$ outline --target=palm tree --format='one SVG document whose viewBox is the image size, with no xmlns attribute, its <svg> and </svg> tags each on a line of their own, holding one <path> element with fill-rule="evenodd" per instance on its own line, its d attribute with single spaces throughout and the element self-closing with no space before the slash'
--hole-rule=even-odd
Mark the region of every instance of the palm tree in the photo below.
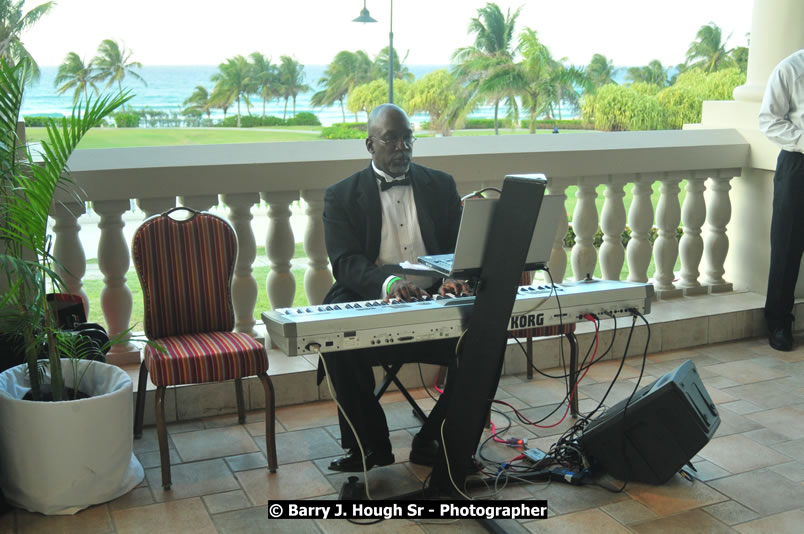
<svg viewBox="0 0 804 534">
<path fill-rule="evenodd" d="M 69 90 L 74 88 L 73 103 L 78 104 L 82 92 L 85 100 L 88 99 L 88 92 L 90 88 L 98 95 L 98 89 L 95 84 L 94 71 L 94 66 L 91 60 L 87 65 L 75 52 L 69 52 L 64 61 L 59 67 L 54 83 L 57 88 L 57 94 L 63 94 Z"/>
<path fill-rule="evenodd" d="M 730 35 L 723 41 L 721 29 L 715 24 L 710 22 L 710 24 L 702 26 L 698 31 L 696 35 L 696 40 L 691 43 L 686 55 L 686 62 L 688 66 L 701 68 L 704 72 L 709 73 L 716 71 L 722 68 L 733 66 L 733 62 L 729 55 L 731 51 L 725 48 Z"/>
<path fill-rule="evenodd" d="M 586 69 L 587 76 L 595 89 L 607 84 L 616 83 L 613 78 L 618 69 L 613 66 L 613 60 L 607 59 L 604 55 L 596 53 L 592 57 L 590 62 Z"/>
<path fill-rule="evenodd" d="M 453 61 L 457 64 L 453 71 L 460 81 L 468 85 L 473 95 L 469 105 L 473 106 L 481 99 L 492 102 L 494 107 L 495 134 L 499 134 L 498 125 L 498 113 L 500 100 L 506 99 L 510 105 L 516 105 L 513 96 L 516 90 L 506 85 L 506 79 L 510 79 L 514 74 L 515 68 L 513 58 L 517 48 L 511 46 L 515 23 L 521 8 L 511 14 L 510 8 L 504 16 L 497 4 L 488 3 L 485 7 L 478 9 L 478 17 L 472 19 L 469 25 L 469 32 L 476 34 L 474 46 L 457 49 L 453 56 Z"/>
<path fill-rule="evenodd" d="M 387 79 L 389 68 L 389 47 L 386 46 L 379 52 L 374 61 L 373 68 L 373 79 Z M 400 61 L 398 53 L 394 49 L 394 79 L 406 80 L 410 82 L 414 80 L 414 76 L 403 63 L 407 59 L 407 55 Z"/>
<path fill-rule="evenodd" d="M 213 107 L 208 90 L 203 85 L 197 85 L 191 96 L 183 102 L 183 105 L 187 107 L 187 109 L 197 111 L 201 113 L 206 113 L 208 119 L 210 118 Z"/>
<path fill-rule="evenodd" d="M 270 60 L 258 52 L 254 52 L 250 55 L 253 72 L 252 75 L 254 85 L 256 90 L 263 101 L 262 117 L 265 118 L 266 114 L 266 102 L 272 100 L 279 96 L 278 77 L 278 70 L 276 66 L 272 65 Z"/>
<path fill-rule="evenodd" d="M 241 127 L 241 111 L 240 106 L 241 98 L 249 105 L 248 95 L 254 92 L 256 87 L 252 77 L 253 69 L 242 55 L 238 55 L 233 58 L 227 59 L 227 62 L 219 64 L 219 72 L 212 75 L 211 80 L 216 83 L 213 93 L 217 91 L 222 101 L 228 100 L 229 104 L 235 100 L 237 104 L 237 127 Z"/>
<path fill-rule="evenodd" d="M 653 59 L 647 66 L 639 67 L 630 67 L 627 72 L 626 78 L 633 82 L 641 82 L 656 85 L 663 87 L 669 84 L 668 69 L 664 68 L 660 61 Z"/>
<path fill-rule="evenodd" d="M 228 108 L 234 103 L 235 97 L 233 92 L 228 88 L 219 83 L 214 86 L 211 94 L 209 97 L 209 106 L 213 109 L 221 109 L 223 112 L 223 119 L 225 121 Z"/>
<path fill-rule="evenodd" d="M 305 77 L 304 70 L 304 66 L 294 59 L 288 56 L 281 56 L 281 63 L 278 70 L 280 94 L 285 103 L 283 114 L 283 119 L 285 121 L 288 101 L 291 97 L 293 101 L 293 117 L 295 117 L 295 107 L 297 94 L 307 91 L 311 88 L 303 83 Z"/>
<path fill-rule="evenodd" d="M 0 0 L 0 59 L 4 59 L 12 66 L 25 60 L 29 61 L 30 70 L 27 76 L 28 80 L 39 78 L 39 70 L 38 66 L 20 39 L 20 34 L 33 25 L 54 6 L 54 2 L 48 1 L 33 8 L 23 15 L 23 5 L 25 0 Z"/>
<path fill-rule="evenodd" d="M 93 61 L 98 71 L 96 78 L 99 81 L 107 81 L 106 88 L 116 82 L 118 86 L 118 90 L 122 93 L 122 83 L 126 76 L 129 75 L 140 81 L 147 87 L 147 82 L 133 69 L 142 69 L 142 63 L 135 61 L 130 61 L 132 55 L 132 51 L 126 49 L 125 45 L 118 44 L 115 40 L 107 39 L 102 41 L 98 48 L 98 54 Z"/>
<path fill-rule="evenodd" d="M 521 76 L 520 93 L 523 107 L 528 111 L 530 116 L 529 127 L 530 134 L 535 132 L 535 121 L 538 116 L 548 111 L 554 98 L 554 88 L 552 83 L 551 74 L 555 62 L 552 58 L 549 49 L 539 40 L 535 31 L 526 27 L 520 35 L 519 49 L 522 55 L 522 60 L 518 65 Z"/>
<path fill-rule="evenodd" d="M 349 92 L 355 87 L 371 81 L 373 64 L 366 52 L 362 51 L 353 52 L 347 51 L 339 51 L 328 66 L 319 82 L 325 88 L 314 94 L 311 100 L 312 105 L 318 107 L 328 106 L 338 102 L 341 108 L 343 121 L 345 122 L 345 115 L 344 102 Z"/>
</svg>

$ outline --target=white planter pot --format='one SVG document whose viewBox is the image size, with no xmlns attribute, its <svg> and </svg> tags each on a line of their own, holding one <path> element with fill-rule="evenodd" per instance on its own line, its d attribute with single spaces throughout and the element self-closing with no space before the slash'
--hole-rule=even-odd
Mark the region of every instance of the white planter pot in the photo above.
<svg viewBox="0 0 804 534">
<path fill-rule="evenodd" d="M 133 438 L 133 393 L 131 380 L 125 371 L 113 365 L 78 360 L 78 376 L 85 372 L 79 389 L 89 395 L 86 399 L 58 402 L 35 402 L 21 399 L 31 390 L 25 364 L 0 372 L 0 485 L 7 502 L 24 509 L 45 514 L 73 514 L 89 506 L 114 499 L 128 492 L 143 480 L 144 474 L 142 467 L 132 452 Z M 73 366 L 69 360 L 62 359 L 62 370 L 67 388 L 73 386 Z M 49 384 L 49 374 L 43 381 Z"/>
</svg>

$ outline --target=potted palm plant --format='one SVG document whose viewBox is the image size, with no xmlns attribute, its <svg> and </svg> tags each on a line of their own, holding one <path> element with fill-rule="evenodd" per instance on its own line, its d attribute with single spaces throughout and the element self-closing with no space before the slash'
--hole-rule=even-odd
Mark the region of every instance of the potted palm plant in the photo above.
<svg viewBox="0 0 804 534">
<path fill-rule="evenodd" d="M 65 287 L 53 266 L 47 220 L 58 191 L 78 195 L 67 173 L 67 160 L 86 132 L 132 97 L 127 94 L 90 99 L 82 106 L 74 108 L 71 118 L 49 124 L 38 155 L 18 139 L 17 128 L 23 93 L 26 63 L 10 66 L 0 58 L 0 277 L 0 331 L 6 339 L 17 338 L 24 362 L 0 373 L 0 486 L 8 503 L 41 513 L 72 513 L 93 504 L 110 500 L 132 489 L 143 479 L 143 471 L 132 451 L 133 393 L 129 376 L 117 367 L 81 358 L 81 343 L 60 330 L 46 300 L 46 292 Z M 13 358 L 6 345 L 2 358 Z"/>
</svg>

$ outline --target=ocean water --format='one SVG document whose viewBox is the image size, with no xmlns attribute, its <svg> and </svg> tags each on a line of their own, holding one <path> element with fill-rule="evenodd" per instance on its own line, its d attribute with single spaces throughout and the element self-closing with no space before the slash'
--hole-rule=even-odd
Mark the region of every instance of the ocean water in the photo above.
<svg viewBox="0 0 804 534">
<path fill-rule="evenodd" d="M 130 88 L 135 95 L 129 105 L 137 109 L 148 108 L 171 113 L 179 113 L 183 107 L 183 102 L 190 97 L 197 85 L 204 85 L 210 92 L 214 84 L 209 78 L 218 70 L 216 65 L 201 66 L 145 66 L 137 71 L 147 83 L 147 87 L 133 77 L 126 77 L 123 88 Z M 42 115 L 69 116 L 73 107 L 72 90 L 58 96 L 54 83 L 58 67 L 41 67 L 41 79 L 31 87 L 27 88 L 22 111 L 23 115 Z M 314 108 L 309 104 L 313 94 L 321 88 L 317 84 L 327 65 L 305 65 L 305 82 L 313 89 L 296 97 L 296 112 L 307 111 L 316 114 L 323 125 L 327 126 L 343 120 L 340 106 L 336 105 L 323 108 Z M 266 103 L 265 114 L 282 118 L 283 114 L 284 100 L 274 100 Z M 443 65 L 412 65 L 407 68 L 418 78 L 434 70 L 447 67 Z M 493 117 L 493 108 L 485 105 L 471 114 L 471 118 Z M 262 116 L 263 101 L 255 96 L 251 101 L 251 115 Z M 415 114 L 410 120 L 415 123 L 428 120 L 428 114 Z M 219 120 L 223 118 L 223 112 L 217 109 L 212 111 L 211 119 Z M 356 116 L 345 109 L 346 121 L 354 121 Z M 287 117 L 292 116 L 292 100 L 288 100 Z M 233 116 L 237 111 L 234 106 L 227 111 L 227 116 Z M 246 115 L 248 111 L 241 99 L 241 114 Z M 357 120 L 366 121 L 366 115 L 361 112 Z M 562 114 L 566 117 L 571 116 L 563 109 Z M 505 113 L 501 107 L 500 117 Z M 117 90 L 115 86 L 108 90 Z M 105 87 L 100 86 L 101 93 Z"/>
</svg>

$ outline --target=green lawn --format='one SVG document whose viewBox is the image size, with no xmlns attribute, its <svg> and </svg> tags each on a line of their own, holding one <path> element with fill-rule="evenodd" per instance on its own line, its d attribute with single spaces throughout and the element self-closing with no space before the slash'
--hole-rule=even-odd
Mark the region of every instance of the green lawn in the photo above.
<svg viewBox="0 0 804 534">
<path fill-rule="evenodd" d="M 317 129 L 314 127 L 283 127 L 275 129 L 285 131 L 267 131 L 255 129 L 181 128 L 170 129 L 154 128 L 150 129 L 140 128 L 96 128 L 89 131 L 77 148 L 81 149 L 188 145 L 242 143 L 279 142 L 321 140 L 318 133 L 308 133 L 296 130 L 302 129 L 309 130 Z M 38 141 L 46 136 L 45 128 L 26 128 L 26 134 L 29 141 Z"/>
</svg>

